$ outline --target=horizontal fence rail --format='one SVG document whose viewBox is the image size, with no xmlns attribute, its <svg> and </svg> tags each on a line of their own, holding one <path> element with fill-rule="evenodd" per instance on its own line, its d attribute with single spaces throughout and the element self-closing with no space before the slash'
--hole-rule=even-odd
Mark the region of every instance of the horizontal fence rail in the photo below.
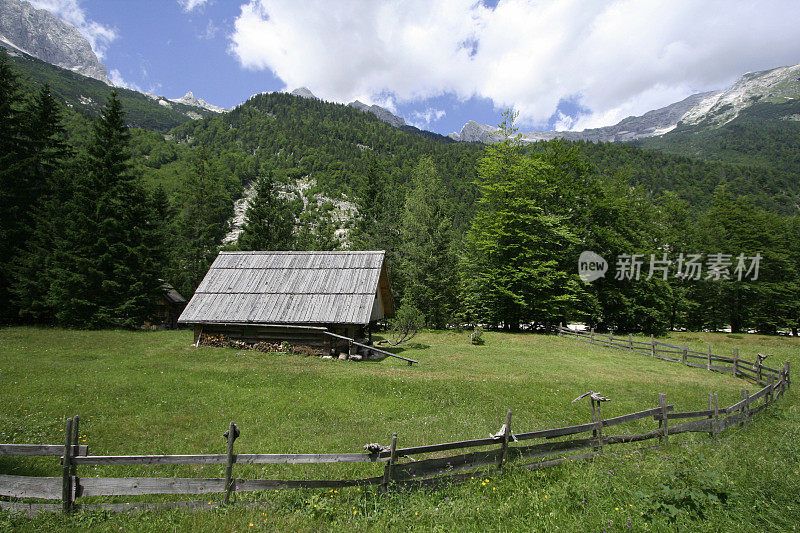
<svg viewBox="0 0 800 533">
<path fill-rule="evenodd" d="M 353 346 L 355 346 L 368 350 L 386 357 L 387 356 L 407 361 L 410 366 L 415 363 L 420 363 L 416 360 L 410 359 L 375 347 L 373 346 L 360 343 L 351 338 L 326 331 L 324 331 L 323 335 L 347 341 L 348 343 L 351 356 L 353 352 Z"/>
<path fill-rule="evenodd" d="M 763 366 L 759 357 L 756 362 L 741 361 L 737 350 L 730 358 L 659 342 L 652 338 L 646 342 L 618 336 L 576 331 L 561 327 L 558 334 L 604 346 L 625 349 L 714 371 L 726 372 L 762 387 L 752 393 L 743 389 L 741 400 L 728 407 L 719 407 L 716 394 L 708 394 L 708 410 L 678 411 L 660 393 L 657 407 L 613 417 L 604 417 L 600 408 L 606 399 L 593 392 L 586 393 L 574 401 L 589 397 L 591 412 L 590 423 L 518 433 L 512 431 L 511 409 L 506 414 L 505 422 L 497 434 L 483 438 L 401 448 L 397 447 L 397 434 L 393 435 L 390 445 L 368 444 L 362 453 L 291 454 L 234 454 L 234 443 L 241 431 L 232 421 L 225 433 L 227 454 L 91 456 L 86 445 L 78 445 L 79 416 L 66 420 L 64 445 L 0 444 L 0 456 L 61 456 L 62 477 L 41 477 L 0 475 L 0 496 L 15 499 L 62 500 L 60 505 L 0 500 L 0 508 L 34 512 L 61 508 L 67 513 L 83 507 L 117 511 L 135 508 L 198 507 L 198 501 L 147 503 L 137 502 L 133 505 L 105 504 L 81 505 L 75 499 L 98 496 L 131 496 L 165 494 L 224 494 L 223 504 L 227 504 L 233 493 L 252 491 L 375 486 L 382 492 L 394 484 L 429 487 L 469 479 L 474 471 L 490 469 L 501 470 L 510 461 L 526 469 L 540 469 L 571 461 L 592 459 L 608 446 L 657 439 L 665 445 L 671 436 L 689 432 L 706 433 L 714 439 L 730 427 L 748 427 L 751 417 L 779 398 L 790 387 L 790 369 L 788 360 L 780 370 Z M 331 464 L 335 463 L 380 463 L 383 467 L 383 475 L 354 479 L 285 480 L 281 479 L 241 479 L 233 476 L 236 464 Z M 223 478 L 79 477 L 78 467 L 115 465 L 225 465 Z M 606 434 L 605 429 L 644 419 L 652 419 L 658 427 L 644 433 Z M 703 358 L 704 364 L 688 362 Z M 443 453 L 458 450 L 455 455 Z"/>
</svg>

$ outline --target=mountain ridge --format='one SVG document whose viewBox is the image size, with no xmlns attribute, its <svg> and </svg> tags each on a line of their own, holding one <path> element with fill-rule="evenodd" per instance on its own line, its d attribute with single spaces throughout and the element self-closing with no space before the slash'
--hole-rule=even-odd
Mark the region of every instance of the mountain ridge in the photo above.
<svg viewBox="0 0 800 533">
<path fill-rule="evenodd" d="M 20 0 L 0 0 L 0 40 L 8 46 L 52 64 L 110 84 L 105 65 L 99 61 L 88 40 L 72 25 L 46 10 L 34 8 L 30 3 Z"/>
<path fill-rule="evenodd" d="M 760 101 L 778 103 L 800 97 L 800 64 L 742 74 L 729 88 L 693 94 L 682 100 L 661 108 L 655 109 L 638 116 L 627 117 L 614 125 L 580 131 L 533 131 L 520 133 L 521 141 L 527 143 L 560 138 L 575 141 L 608 142 L 626 142 L 665 135 L 681 125 L 699 125 L 709 128 L 720 127 L 735 119 L 743 110 Z M 491 143 L 500 141 L 497 128 L 469 120 L 462 128 L 461 132 L 453 132 L 447 136 L 456 141 Z"/>
</svg>

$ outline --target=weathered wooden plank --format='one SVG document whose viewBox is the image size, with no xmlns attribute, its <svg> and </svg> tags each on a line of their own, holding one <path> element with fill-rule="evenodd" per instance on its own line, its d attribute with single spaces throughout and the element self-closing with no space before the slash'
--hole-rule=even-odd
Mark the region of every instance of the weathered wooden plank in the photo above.
<svg viewBox="0 0 800 533">
<path fill-rule="evenodd" d="M 499 443 L 499 438 L 490 437 L 486 438 L 452 442 L 439 444 L 427 445 L 397 449 L 397 455 L 400 456 L 412 455 L 458 449 L 491 445 Z"/>
<path fill-rule="evenodd" d="M 510 449 L 509 454 L 512 457 L 534 458 L 554 455 L 568 453 L 596 446 L 598 445 L 598 439 L 591 438 L 585 439 L 576 439 L 565 441 L 546 443 L 514 448 Z"/>
<path fill-rule="evenodd" d="M 743 413 L 737 413 L 730 416 L 724 418 L 720 420 L 719 425 L 720 423 L 720 431 L 723 431 L 731 427 L 739 425 L 743 419 Z"/>
<path fill-rule="evenodd" d="M 379 476 L 370 478 L 346 480 L 253 480 L 239 479 L 235 480 L 238 492 L 246 491 L 275 490 L 306 488 L 339 488 L 361 486 L 378 485 L 383 482 L 383 476 Z"/>
<path fill-rule="evenodd" d="M 712 410 L 707 410 L 687 412 L 668 413 L 667 418 L 671 420 L 672 419 L 690 418 L 701 417 L 706 417 L 714 414 L 713 408 Z M 654 417 L 655 420 L 659 420 L 662 418 L 660 414 L 656 414 Z"/>
<path fill-rule="evenodd" d="M 606 444 L 614 444 L 636 442 L 647 440 L 664 436 L 664 428 L 659 428 L 643 434 L 620 435 L 604 436 L 602 441 Z M 668 426 L 668 435 L 678 434 L 686 432 L 707 432 L 711 421 L 707 419 L 703 419 L 672 426 Z"/>
<path fill-rule="evenodd" d="M 680 351 L 681 352 L 683 351 L 685 347 L 683 346 L 672 345 L 667 343 L 664 343 L 660 341 L 655 341 L 656 346 L 664 346 L 670 348 L 672 348 Z"/>
<path fill-rule="evenodd" d="M 384 355 L 404 360 L 410 363 L 418 363 L 418 361 L 411 359 L 383 350 L 373 347 L 375 346 L 370 346 L 353 341 L 354 345 L 362 347 Z"/>
<path fill-rule="evenodd" d="M 750 396 L 750 400 L 756 400 L 763 397 L 768 393 L 770 389 L 770 385 L 766 386 Z"/>
<path fill-rule="evenodd" d="M 77 457 L 72 460 L 78 465 L 132 465 L 173 464 L 226 464 L 227 454 L 206 454 L 204 455 L 149 455 L 127 456 L 97 456 Z M 234 454 L 234 462 L 246 464 L 305 464 L 328 463 L 357 462 L 377 462 L 388 460 L 375 454 L 361 453 L 344 453 L 342 454 Z"/>
<path fill-rule="evenodd" d="M 552 438 L 582 433 L 594 430 L 598 427 L 596 423 L 588 423 L 579 425 L 524 433 L 515 435 L 518 440 L 525 440 L 537 438 Z"/>
<path fill-rule="evenodd" d="M 338 454 L 236 454 L 235 459 L 236 463 L 271 464 L 308 464 L 331 463 L 376 462 L 383 462 L 389 459 L 386 457 L 382 457 L 376 454 L 362 453 L 342 453 Z"/>
<path fill-rule="evenodd" d="M 19 498 L 35 498 L 55 500 L 60 500 L 62 496 L 62 477 L 39 477 L 4 475 L 0 475 L 0 496 Z"/>
<path fill-rule="evenodd" d="M 496 449 L 473 452 L 449 457 L 428 459 L 419 461 L 395 465 L 393 472 L 393 479 L 401 479 L 426 476 L 442 473 L 477 468 L 483 466 L 495 466 L 502 454 L 502 449 Z"/>
<path fill-rule="evenodd" d="M 687 350 L 686 355 L 687 358 L 692 359 L 700 359 L 704 360 L 707 358 L 704 356 L 702 356 L 694 354 L 691 352 Z"/>
<path fill-rule="evenodd" d="M 747 402 L 746 399 L 743 399 L 738 402 L 724 409 L 721 409 L 720 412 L 725 412 L 723 413 L 730 414 L 739 411 L 743 407 L 745 406 Z"/>
<path fill-rule="evenodd" d="M 226 464 L 226 454 L 207 454 L 205 455 L 142 455 L 120 456 L 98 456 L 76 457 L 72 459 L 76 465 L 144 465 L 167 464 Z"/>
<path fill-rule="evenodd" d="M 202 479 L 198 478 L 80 478 L 76 495 L 80 497 L 99 496 L 110 496 L 114 495 L 127 496 L 153 494 L 196 494 L 219 493 L 225 492 L 225 478 Z"/>
<path fill-rule="evenodd" d="M 658 352 L 667 353 L 682 354 L 684 348 L 680 347 L 674 347 L 674 348 L 669 345 L 664 345 L 656 342 L 656 351 Z M 662 346 L 667 346 L 664 348 L 660 347 Z"/>
<path fill-rule="evenodd" d="M 62 456 L 64 451 L 64 445 L 48 445 L 26 444 L 0 444 L 0 455 L 25 456 Z M 72 453 L 75 456 L 86 456 L 88 453 L 88 445 L 72 446 Z"/>
<path fill-rule="evenodd" d="M 603 420 L 603 427 L 611 426 L 632 421 L 643 418 L 647 418 L 656 416 L 663 410 L 660 407 L 646 410 Z M 668 405 L 665 409 L 669 412 L 674 410 L 674 405 Z"/>
</svg>

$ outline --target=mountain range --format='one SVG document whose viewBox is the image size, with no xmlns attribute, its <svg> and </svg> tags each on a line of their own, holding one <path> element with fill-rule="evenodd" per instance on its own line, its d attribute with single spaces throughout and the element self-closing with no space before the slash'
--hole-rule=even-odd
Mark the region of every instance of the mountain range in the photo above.
<svg viewBox="0 0 800 533">
<path fill-rule="evenodd" d="M 800 97 L 800 64 L 744 74 L 728 89 L 695 94 L 665 107 L 650 111 L 640 116 L 627 117 L 615 125 L 579 131 L 533 131 L 520 134 L 522 142 L 534 142 L 559 138 L 576 141 L 609 142 L 625 142 L 652 137 L 662 136 L 676 129 L 679 125 L 717 128 L 730 122 L 739 116 L 743 110 L 759 102 L 783 103 Z M 465 124 L 460 133 L 452 133 L 448 136 L 456 141 L 489 143 L 499 141 L 498 128 L 470 121 Z"/>
<path fill-rule="evenodd" d="M 533 131 L 520 133 L 521 141 L 528 143 L 559 138 L 574 141 L 609 142 L 641 142 L 651 148 L 668 149 L 672 138 L 683 139 L 676 144 L 685 144 L 685 136 L 690 129 L 692 133 L 716 130 L 734 120 L 745 110 L 756 104 L 783 104 L 800 97 L 800 64 L 744 74 L 728 89 L 694 94 L 680 101 L 638 116 L 627 117 L 615 125 L 578 131 Z M 35 9 L 25 0 L 0 0 L 0 45 L 11 50 L 16 57 L 35 58 L 111 86 L 105 65 L 99 61 L 90 44 L 75 27 L 43 9 Z M 153 123 L 142 118 L 137 121 L 137 112 L 130 116 L 133 125 L 164 130 L 188 120 L 202 118 L 210 114 L 228 111 L 196 97 L 190 90 L 184 97 L 170 99 L 152 94 L 129 91 L 125 96 L 141 100 L 142 96 L 163 109 L 152 113 L 162 117 Z M 407 132 L 443 141 L 490 143 L 500 140 L 496 127 L 469 120 L 462 128 L 446 137 L 407 125 L 403 118 L 380 106 L 366 104 L 357 100 L 347 105 L 373 115 L 383 122 Z M 73 107 L 97 113 L 107 91 L 95 86 L 94 94 L 76 94 L 80 91 L 61 91 L 59 95 Z M 315 95 L 305 86 L 289 93 L 299 97 L 316 99 Z M 38 67 L 37 81 L 52 83 L 53 75 L 45 76 Z M 794 113 L 782 118 L 796 121 L 798 117 Z M 646 141 L 654 137 L 660 141 Z M 171 115 L 169 120 L 162 115 Z"/>
</svg>

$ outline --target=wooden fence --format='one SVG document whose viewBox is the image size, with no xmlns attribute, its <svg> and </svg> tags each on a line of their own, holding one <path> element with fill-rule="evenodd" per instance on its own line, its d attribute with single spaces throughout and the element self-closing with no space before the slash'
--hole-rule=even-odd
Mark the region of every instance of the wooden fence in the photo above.
<svg viewBox="0 0 800 533">
<path fill-rule="evenodd" d="M 437 444 L 399 448 L 396 433 L 387 446 L 368 445 L 359 453 L 311 454 L 237 454 L 233 449 L 240 430 L 232 421 L 225 433 L 226 453 L 198 455 L 153 455 L 89 456 L 87 446 L 78 444 L 79 416 L 66 420 L 64 445 L 34 445 L 0 444 L 0 455 L 55 455 L 61 457 L 61 477 L 40 477 L 0 475 L 0 496 L 13 501 L 0 501 L 0 508 L 35 512 L 41 509 L 71 511 L 92 505 L 79 505 L 75 499 L 96 496 L 131 496 L 161 494 L 224 494 L 223 504 L 227 504 L 234 492 L 311 488 L 337 488 L 361 486 L 376 486 L 383 491 L 393 484 L 427 486 L 469 479 L 477 470 L 502 469 L 510 461 L 529 469 L 549 467 L 567 461 L 590 459 L 612 445 L 657 439 L 665 445 L 671 436 L 689 432 L 708 433 L 713 439 L 729 428 L 749 425 L 750 418 L 780 397 L 790 385 L 789 362 L 777 369 L 739 359 L 736 353 L 730 358 L 692 351 L 687 348 L 658 343 L 652 339 L 649 343 L 594 333 L 579 333 L 562 327 L 559 334 L 606 346 L 628 349 L 663 359 L 733 374 L 763 387 L 752 394 L 746 389 L 742 390 L 741 400 L 729 407 L 718 407 L 716 394 L 708 394 L 708 410 L 676 412 L 674 405 L 668 405 L 664 394 L 659 395 L 657 406 L 636 412 L 605 419 L 601 412 L 602 396 L 588 393 L 591 409 L 590 422 L 578 425 L 518 433 L 512 432 L 512 411 L 508 410 L 500 431 L 491 437 Z M 236 464 L 327 464 L 332 463 L 380 463 L 384 472 L 379 476 L 335 480 L 241 479 L 233 476 Z M 79 476 L 79 467 L 102 465 L 224 465 L 224 477 L 214 478 L 100 478 Z M 607 428 L 651 418 L 658 426 L 643 433 L 609 434 Z M 135 505 L 135 509 L 144 506 L 198 506 L 200 501 Z M 22 503 L 19 499 L 61 500 L 61 504 Z M 133 508 L 116 504 L 98 504 L 102 508 L 116 510 Z M 705 357 L 705 366 L 693 361 Z M 453 456 L 445 452 L 461 451 Z"/>
<path fill-rule="evenodd" d="M 558 335 L 574 338 L 593 344 L 632 351 L 667 361 L 678 362 L 690 367 L 703 368 L 713 371 L 731 373 L 736 377 L 748 380 L 760 386 L 766 385 L 772 380 L 789 379 L 790 361 L 785 361 L 780 369 L 773 368 L 763 364 L 767 357 L 759 353 L 754 362 L 740 359 L 738 348 L 734 348 L 730 357 L 713 354 L 709 343 L 707 351 L 700 351 L 692 350 L 685 346 L 674 345 L 656 341 L 652 334 L 649 341 L 634 340 L 632 335 L 622 336 L 610 334 L 603 334 L 595 333 L 593 329 L 588 331 L 580 331 L 559 326 Z"/>
</svg>

